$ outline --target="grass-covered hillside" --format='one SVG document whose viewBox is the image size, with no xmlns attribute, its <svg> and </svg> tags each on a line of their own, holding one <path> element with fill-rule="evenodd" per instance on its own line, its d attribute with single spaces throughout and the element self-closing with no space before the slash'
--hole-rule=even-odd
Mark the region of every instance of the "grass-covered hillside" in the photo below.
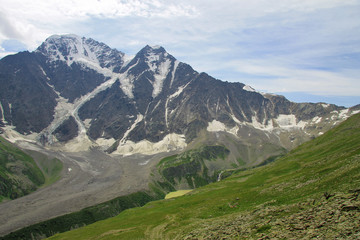
<svg viewBox="0 0 360 240">
<path fill-rule="evenodd" d="M 186 195 L 174 199 L 162 200 L 149 203 L 142 207 L 126 210 L 117 216 L 76 230 L 53 236 L 52 239 L 225 239 L 270 239 L 274 238 L 283 239 L 313 238 L 328 239 L 360 239 L 360 115 L 358 114 L 321 136 L 298 147 L 285 156 L 265 166 L 235 173 L 227 179 L 199 188 Z"/>
<path fill-rule="evenodd" d="M 3 138 L 0 137 L 0 199 L 14 199 L 20 197 L 29 193 L 35 190 L 39 186 L 45 182 L 45 178 L 41 171 L 37 166 L 34 160 L 28 155 L 8 142 Z"/>
<path fill-rule="evenodd" d="M 151 188 L 155 191 L 160 191 L 162 190 L 166 192 L 182 188 L 189 189 L 197 188 L 208 184 L 217 180 L 218 176 L 221 171 L 219 169 L 225 158 L 229 155 L 230 151 L 223 146 L 203 146 L 196 149 L 192 149 L 179 154 L 170 156 L 162 159 L 158 164 L 153 174 L 153 184 L 151 184 Z"/>
<path fill-rule="evenodd" d="M 62 163 L 56 159 L 50 159 L 40 154 L 38 158 L 37 157 L 38 165 L 32 157 L 21 150 L 1 137 L 0 138 L 0 202 L 6 199 L 14 199 L 28 194 L 44 184 L 51 184 L 59 178 L 62 167 Z"/>
</svg>

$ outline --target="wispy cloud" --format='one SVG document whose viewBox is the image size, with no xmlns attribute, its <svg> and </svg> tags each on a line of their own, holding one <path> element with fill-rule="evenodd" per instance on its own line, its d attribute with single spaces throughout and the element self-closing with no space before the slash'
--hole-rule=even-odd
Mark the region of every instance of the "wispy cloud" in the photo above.
<svg viewBox="0 0 360 240">
<path fill-rule="evenodd" d="M 96 20 L 100 22 L 107 19 L 117 20 L 127 18 L 132 18 L 132 21 L 147 19 L 149 21 L 154 18 L 164 21 L 168 18 L 187 17 L 194 17 L 198 15 L 197 9 L 186 3 L 176 4 L 176 2 L 170 3 L 166 1 L 152 0 L 108 0 L 104 1 L 98 0 L 60 0 L 62 1 L 52 0 L 47 1 L 41 0 L 34 0 L 30 1 L 26 0 L 2 0 L 4 2 L 0 8 L 0 19 L 2 20 L 1 35 L 0 41 L 4 39 L 12 38 L 24 40 L 30 48 L 36 47 L 45 37 L 54 33 L 54 28 L 57 33 L 73 31 L 84 32 L 79 28 L 88 21 Z M 88 32 L 105 31 L 109 29 L 100 29 L 95 24 L 95 29 L 90 26 L 86 28 Z"/>
<path fill-rule="evenodd" d="M 228 63 L 228 66 L 236 71 L 248 74 L 248 79 L 246 80 L 253 83 L 253 87 L 268 92 L 307 92 L 316 95 L 334 95 L 355 96 L 359 94 L 360 85 L 360 81 L 358 81 L 358 77 L 354 77 L 353 74 L 346 71 L 337 72 L 312 69 L 302 69 L 285 66 L 269 65 L 268 61 L 233 61 Z"/>
</svg>

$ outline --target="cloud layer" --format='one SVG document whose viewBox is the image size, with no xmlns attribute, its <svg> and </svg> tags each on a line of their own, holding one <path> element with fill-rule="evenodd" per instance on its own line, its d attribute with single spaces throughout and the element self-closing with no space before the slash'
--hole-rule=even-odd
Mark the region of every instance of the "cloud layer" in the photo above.
<svg viewBox="0 0 360 240">
<path fill-rule="evenodd" d="M 253 1 L 237 0 L 185 0 L 181 1 L 167 0 L 74 0 L 1 0 L 0 11 L 0 57 L 13 52 L 9 47 L 11 41 L 24 44 L 28 50 L 33 50 L 51 34 L 72 33 L 93 38 L 129 54 L 134 54 L 146 44 L 162 45 L 172 54 L 180 60 L 188 63 L 199 71 L 204 71 L 222 80 L 243 82 L 263 91 L 272 92 L 302 92 L 316 95 L 353 96 L 360 103 L 360 41 L 360 2 L 356 0 L 287 0 L 257 0 Z"/>
</svg>

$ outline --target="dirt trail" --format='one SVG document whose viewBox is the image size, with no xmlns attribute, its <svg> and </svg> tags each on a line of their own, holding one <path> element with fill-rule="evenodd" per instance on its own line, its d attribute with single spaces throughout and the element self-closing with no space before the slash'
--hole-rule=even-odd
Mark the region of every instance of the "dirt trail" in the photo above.
<svg viewBox="0 0 360 240">
<path fill-rule="evenodd" d="M 99 150 L 93 149 L 86 152 L 70 153 L 48 151 L 33 145 L 25 147 L 42 152 L 51 157 L 55 157 L 59 159 L 63 162 L 64 166 L 61 180 L 49 186 L 42 188 L 31 194 L 11 201 L 4 202 L 0 204 L 0 236 L 5 235 L 13 231 L 35 223 L 68 213 L 112 199 L 119 196 L 146 189 L 148 185 L 148 179 L 151 167 L 164 155 L 146 156 L 139 156 L 141 155 L 127 157 L 117 156 L 110 156 Z"/>
</svg>

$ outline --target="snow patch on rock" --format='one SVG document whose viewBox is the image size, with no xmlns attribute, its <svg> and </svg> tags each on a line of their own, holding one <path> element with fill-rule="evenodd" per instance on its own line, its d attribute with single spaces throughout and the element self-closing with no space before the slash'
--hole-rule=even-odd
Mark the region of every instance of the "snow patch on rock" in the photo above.
<svg viewBox="0 0 360 240">
<path fill-rule="evenodd" d="M 144 117 L 142 114 L 138 114 L 137 117 L 137 118 L 129 129 L 124 133 L 123 137 L 120 141 L 120 144 L 124 144 L 128 135 L 136 126 L 136 125 L 142 121 Z"/>
<path fill-rule="evenodd" d="M 219 121 L 215 120 L 212 120 L 214 121 L 208 123 L 207 131 L 210 132 L 221 132 L 221 131 L 230 133 L 236 136 L 237 136 L 238 130 L 239 132 L 239 128 L 236 124 L 236 126 L 232 128 L 225 127 L 227 126 L 223 123 Z"/>
<path fill-rule="evenodd" d="M 316 116 L 312 119 L 312 123 L 313 122 L 316 124 L 320 123 L 322 119 L 322 117 Z"/>
<path fill-rule="evenodd" d="M 234 122 L 235 120 L 236 123 L 241 125 L 242 124 L 241 121 L 237 118 L 236 117 L 234 114 L 231 114 L 231 116 Z"/>
<path fill-rule="evenodd" d="M 137 164 L 140 166 L 143 166 L 148 164 L 150 161 L 151 160 L 147 160 L 145 161 Z"/>
<path fill-rule="evenodd" d="M 343 109 L 345 110 L 341 110 L 338 116 L 340 117 L 338 118 L 345 119 L 349 117 L 349 115 L 348 117 L 349 109 Z"/>
<path fill-rule="evenodd" d="M 116 141 L 114 138 L 107 139 L 105 138 L 99 138 L 95 141 L 96 143 L 96 144 L 104 148 L 108 148 L 113 145 Z"/>
<path fill-rule="evenodd" d="M 86 129 L 89 129 L 90 128 L 92 119 L 85 119 L 83 122 L 84 125 Z"/>
<path fill-rule="evenodd" d="M 250 86 L 249 85 L 245 85 L 243 88 L 243 90 L 245 90 L 251 92 L 256 92 L 256 90 Z"/>
<path fill-rule="evenodd" d="M 166 59 L 166 61 L 161 63 L 159 67 L 158 67 L 155 75 L 154 75 L 153 90 L 152 97 L 154 98 L 162 91 L 163 83 L 168 74 L 170 70 L 171 61 L 170 59 Z"/>
<path fill-rule="evenodd" d="M 151 155 L 163 152 L 175 151 L 179 150 L 183 150 L 187 145 L 185 141 L 185 136 L 173 133 L 172 133 L 165 136 L 161 141 L 154 143 L 147 140 L 143 140 L 137 143 L 127 140 L 123 144 L 119 145 L 116 151 L 111 154 L 127 156 L 126 155 L 138 154 Z"/>
<path fill-rule="evenodd" d="M 124 93 L 126 95 L 130 98 L 134 98 L 133 92 L 134 86 L 133 81 L 134 83 L 135 76 L 128 74 L 129 70 L 130 70 L 134 67 L 139 63 L 139 59 L 138 58 L 137 62 L 128 68 L 125 73 L 119 75 L 120 87 Z"/>
<path fill-rule="evenodd" d="M 283 127 L 296 126 L 296 119 L 295 115 L 291 114 L 292 115 L 279 114 L 278 119 L 277 117 L 276 121 L 280 127 Z"/>
<path fill-rule="evenodd" d="M 3 108 L 1 101 L 0 102 L 0 107 L 1 117 L 0 121 L 1 121 L 5 124 L 7 124 L 7 122 L 6 122 Z"/>
<path fill-rule="evenodd" d="M 170 89 L 172 86 L 173 82 L 175 78 L 175 74 L 178 66 L 179 65 L 179 61 L 176 60 L 174 63 L 174 65 L 172 73 L 172 77 L 170 83 Z"/>
<path fill-rule="evenodd" d="M 207 131 L 211 132 L 226 131 L 227 128 L 226 128 L 225 124 L 219 121 L 215 120 L 212 120 L 214 121 L 208 123 Z"/>
<path fill-rule="evenodd" d="M 296 116 L 292 114 L 288 115 L 283 114 L 279 114 L 278 118 L 276 119 L 275 120 L 279 126 L 280 128 L 284 129 L 299 128 L 303 129 L 306 125 L 306 122 L 302 121 L 297 122 Z"/>
<path fill-rule="evenodd" d="M 149 67 L 150 70 L 154 72 L 156 71 L 157 67 L 157 62 L 158 62 L 160 58 L 161 57 L 153 52 L 149 52 L 149 54 L 147 56 L 145 61 Z"/>
<path fill-rule="evenodd" d="M 8 126 L 2 127 L 2 128 L 4 132 L 3 132 L 2 136 L 12 143 L 17 143 L 15 142 L 22 141 L 27 142 L 36 143 L 37 133 L 33 133 L 26 135 L 24 135 L 20 133 L 15 130 L 15 126 L 11 126 L 7 125 Z"/>
<path fill-rule="evenodd" d="M 360 113 L 360 110 L 355 110 L 354 112 L 353 110 L 351 114 L 354 115 Z"/>
<path fill-rule="evenodd" d="M 270 131 L 274 129 L 273 122 L 271 121 L 270 120 L 267 124 L 258 122 L 257 118 L 255 117 L 257 116 L 252 116 L 252 124 L 249 125 L 251 125 L 255 128 L 261 130 Z"/>
</svg>

